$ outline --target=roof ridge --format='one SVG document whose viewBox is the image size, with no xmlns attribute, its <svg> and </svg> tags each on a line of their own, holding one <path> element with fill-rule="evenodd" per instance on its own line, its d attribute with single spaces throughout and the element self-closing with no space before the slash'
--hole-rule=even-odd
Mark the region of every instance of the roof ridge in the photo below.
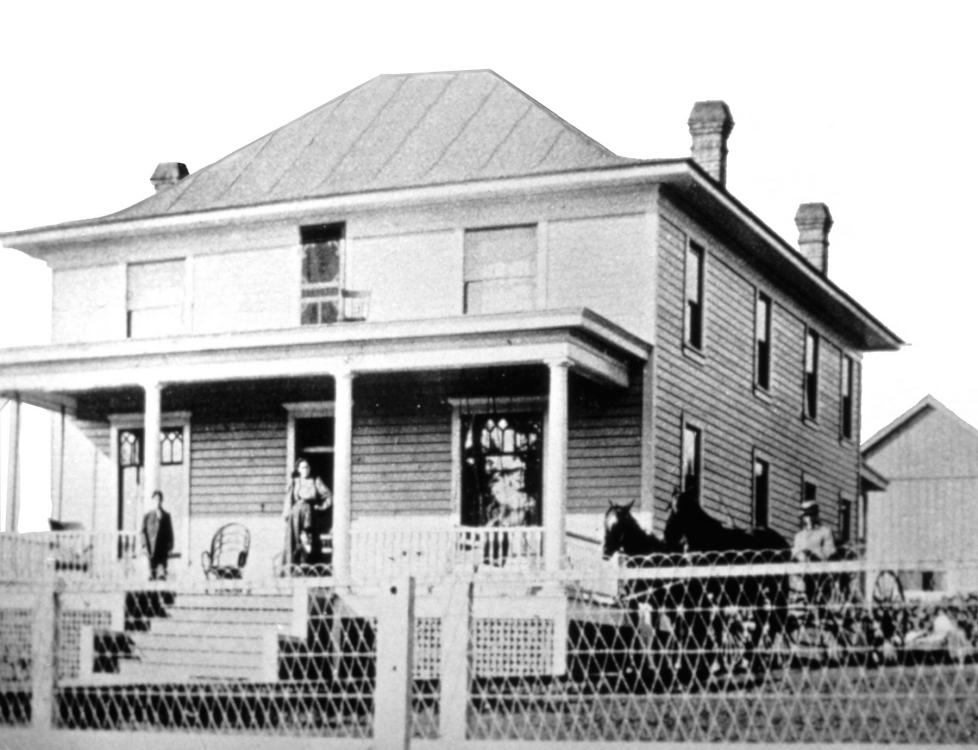
<svg viewBox="0 0 978 750">
<path fill-rule="evenodd" d="M 915 404 L 885 426 L 877 431 L 861 445 L 861 452 L 865 455 L 875 451 L 880 448 L 905 429 L 925 413 L 926 408 L 943 414 L 951 418 L 961 426 L 978 438 L 978 429 L 958 415 L 929 392 Z"/>
</svg>

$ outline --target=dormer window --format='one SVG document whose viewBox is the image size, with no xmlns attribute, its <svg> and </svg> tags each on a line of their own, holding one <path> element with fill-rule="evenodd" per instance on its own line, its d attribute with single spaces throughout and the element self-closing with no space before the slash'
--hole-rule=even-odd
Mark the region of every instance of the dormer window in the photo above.
<svg viewBox="0 0 978 750">
<path fill-rule="evenodd" d="M 304 226 L 300 228 L 302 247 L 301 325 L 316 325 L 333 323 L 341 319 L 342 291 L 341 284 L 345 225 L 341 223 Z"/>
</svg>

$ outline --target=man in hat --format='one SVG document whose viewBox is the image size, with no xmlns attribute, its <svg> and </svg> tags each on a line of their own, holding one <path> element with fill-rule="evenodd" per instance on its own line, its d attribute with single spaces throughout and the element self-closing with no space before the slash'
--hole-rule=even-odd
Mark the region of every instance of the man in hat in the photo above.
<svg viewBox="0 0 978 750">
<path fill-rule="evenodd" d="M 836 550 L 833 533 L 828 526 L 823 526 L 820 522 L 818 504 L 813 500 L 807 500 L 802 503 L 801 510 L 801 529 L 795 534 L 792 549 L 792 558 L 799 559 L 830 560 L 835 554 Z"/>
</svg>

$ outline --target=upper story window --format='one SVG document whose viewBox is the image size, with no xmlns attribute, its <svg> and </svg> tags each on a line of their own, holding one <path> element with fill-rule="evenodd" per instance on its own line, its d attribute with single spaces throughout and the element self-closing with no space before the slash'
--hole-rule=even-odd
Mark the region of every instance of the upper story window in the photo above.
<svg viewBox="0 0 978 750">
<path fill-rule="evenodd" d="M 185 259 L 170 260 L 128 264 L 127 269 L 127 313 L 126 326 L 128 338 L 146 338 L 173 335 L 181 332 L 183 327 L 184 282 Z"/>
<path fill-rule="evenodd" d="M 763 293 L 758 293 L 756 301 L 755 320 L 755 385 L 760 388 L 766 390 L 770 389 L 771 367 L 771 318 L 772 306 L 771 299 Z"/>
<path fill-rule="evenodd" d="M 840 397 L 841 405 L 841 412 L 840 427 L 841 437 L 848 440 L 853 438 L 854 418 L 854 384 L 855 364 L 853 358 L 847 355 L 842 355 L 841 390 Z"/>
<path fill-rule="evenodd" d="M 848 543 L 854 541 L 853 531 L 853 523 L 852 502 L 848 498 L 840 497 L 839 504 L 839 531 L 838 535 L 840 543 Z"/>
<path fill-rule="evenodd" d="M 819 335 L 809 328 L 806 332 L 804 360 L 804 417 L 811 420 L 816 420 L 818 409 L 818 385 Z"/>
<path fill-rule="evenodd" d="M 684 324 L 684 340 L 685 344 L 696 349 L 702 349 L 703 338 L 704 248 L 691 241 L 687 246 L 685 268 L 685 301 Z"/>
<path fill-rule="evenodd" d="M 767 461 L 755 456 L 753 463 L 753 525 L 760 527 L 768 527 L 769 521 L 770 466 Z"/>
<path fill-rule="evenodd" d="M 531 310 L 534 306 L 536 257 L 537 242 L 535 225 L 486 229 L 466 230 L 464 241 L 464 312 L 468 314 L 482 314 Z"/>
<path fill-rule="evenodd" d="M 700 428 L 688 423 L 684 423 L 682 436 L 681 459 L 681 490 L 694 489 L 697 495 L 701 495 L 702 477 L 702 432 Z"/>
<path fill-rule="evenodd" d="M 341 272 L 342 268 L 345 225 L 341 223 L 304 226 L 300 228 L 302 247 L 301 325 L 315 325 L 333 323 L 340 319 L 342 304 Z"/>
</svg>

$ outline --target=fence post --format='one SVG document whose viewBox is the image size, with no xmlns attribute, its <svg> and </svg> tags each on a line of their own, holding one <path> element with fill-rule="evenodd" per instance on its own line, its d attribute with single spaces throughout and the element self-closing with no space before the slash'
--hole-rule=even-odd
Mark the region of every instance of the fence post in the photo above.
<svg viewBox="0 0 978 750">
<path fill-rule="evenodd" d="M 411 735 L 414 628 L 414 578 L 406 577 L 382 588 L 378 605 L 376 645 L 376 683 L 374 693 L 374 713 L 373 728 L 374 746 L 382 750 L 408 750 Z"/>
<path fill-rule="evenodd" d="M 48 731 L 54 726 L 55 693 L 57 677 L 57 658 L 59 643 L 59 632 L 61 601 L 61 595 L 65 588 L 63 579 L 47 580 L 41 585 L 36 598 L 32 633 L 31 666 L 32 683 L 31 704 L 32 725 L 35 730 Z"/>
<path fill-rule="evenodd" d="M 472 580 L 457 582 L 448 599 L 441 627 L 441 644 L 439 706 L 439 735 L 441 740 L 454 747 L 466 740 L 467 726 L 467 713 L 472 665 L 471 640 L 472 614 L 474 586 Z"/>
</svg>

